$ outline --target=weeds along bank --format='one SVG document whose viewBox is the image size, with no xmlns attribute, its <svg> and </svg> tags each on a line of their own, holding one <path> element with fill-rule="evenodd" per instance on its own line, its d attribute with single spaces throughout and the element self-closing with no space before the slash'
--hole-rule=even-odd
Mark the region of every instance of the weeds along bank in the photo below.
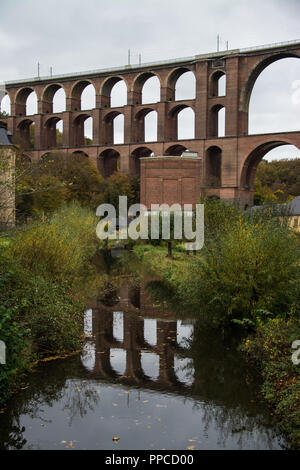
<svg viewBox="0 0 300 470">
<path fill-rule="evenodd" d="M 135 247 L 135 251 L 140 260 L 154 273 L 162 277 L 171 292 L 175 303 L 183 304 L 187 310 L 197 312 L 199 320 L 215 328 L 229 328 L 233 325 L 240 327 L 242 348 L 247 358 L 260 369 L 264 380 L 262 392 L 268 403 L 272 406 L 282 430 L 287 434 L 294 447 L 300 447 L 300 365 L 294 365 L 291 359 L 293 351 L 291 347 L 294 340 L 300 340 L 300 247 L 299 238 L 277 217 L 270 212 L 249 215 L 242 213 L 234 206 L 227 206 L 218 201 L 205 201 L 205 247 L 195 255 L 187 255 L 180 244 L 173 246 L 173 260 L 166 257 L 167 251 L 165 246 L 141 245 Z M 246 333 L 247 341 L 242 340 Z"/>
<path fill-rule="evenodd" d="M 34 223 L 4 243 L 0 243 L 0 339 L 6 343 L 6 365 L 0 366 L 0 404 L 6 400 L 16 383 L 16 377 L 20 378 L 21 373 L 29 369 L 34 361 L 40 358 L 55 355 L 60 355 L 78 350 L 82 345 L 84 307 L 87 297 L 99 281 L 95 267 L 91 260 L 100 246 L 95 231 L 97 220 L 93 212 L 74 202 L 54 212 L 46 221 Z"/>
</svg>

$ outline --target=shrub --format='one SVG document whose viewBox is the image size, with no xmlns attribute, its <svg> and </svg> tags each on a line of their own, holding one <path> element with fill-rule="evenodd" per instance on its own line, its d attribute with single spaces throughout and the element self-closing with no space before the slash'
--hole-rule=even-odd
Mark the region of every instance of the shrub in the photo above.
<svg viewBox="0 0 300 470">
<path fill-rule="evenodd" d="M 271 319 L 264 323 L 259 324 L 254 335 L 245 341 L 242 348 L 251 360 L 258 364 L 264 379 L 263 390 L 263 395 L 272 407 L 279 422 L 280 428 L 285 432 L 295 448 L 300 448 L 300 384 L 299 365 L 294 365 L 291 359 L 292 351 L 291 346 L 294 340 L 300 340 L 300 319 L 295 317 L 293 313 L 285 320 L 281 318 Z"/>
<path fill-rule="evenodd" d="M 241 214 L 236 223 L 232 224 L 223 235 L 204 248 L 202 257 L 198 257 L 191 261 L 189 274 L 185 283 L 177 285 L 182 297 L 205 315 L 215 324 L 225 324 L 233 321 L 248 326 L 254 326 L 257 319 L 272 315 L 276 316 L 288 311 L 294 306 L 299 310 L 300 250 L 295 235 L 272 219 L 255 223 L 250 219 L 245 219 Z"/>
<path fill-rule="evenodd" d="M 55 280 L 70 280 L 83 274 L 83 271 L 88 269 L 87 266 L 88 262 L 95 252 L 98 245 L 98 240 L 96 236 L 96 231 L 97 220 L 95 215 L 90 210 L 80 207 L 78 203 L 74 202 L 57 211 L 44 222 L 34 224 L 24 231 L 18 234 L 14 239 L 10 247 L 12 256 L 19 260 L 23 268 L 27 269 L 46 277 Z"/>
</svg>

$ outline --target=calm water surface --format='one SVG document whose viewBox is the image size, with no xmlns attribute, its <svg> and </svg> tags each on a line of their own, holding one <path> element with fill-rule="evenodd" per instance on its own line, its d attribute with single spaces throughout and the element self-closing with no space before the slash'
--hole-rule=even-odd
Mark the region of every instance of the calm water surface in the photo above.
<svg viewBox="0 0 300 470">
<path fill-rule="evenodd" d="M 168 312 L 151 300 L 146 283 L 141 288 L 133 287 L 127 280 L 114 292 L 101 298 L 101 291 L 85 314 L 85 331 L 87 338 L 82 354 L 41 364 L 34 373 L 27 377 L 23 388 L 9 403 L 6 412 L 0 415 L 0 449 L 156 449 L 276 449 L 287 448 L 287 444 L 276 428 L 265 406 L 258 398 L 259 386 L 257 379 L 237 352 L 235 342 L 221 335 L 199 328 L 194 319 L 183 312 L 181 317 Z M 119 441 L 113 441 L 113 437 L 118 437 Z"/>
</svg>

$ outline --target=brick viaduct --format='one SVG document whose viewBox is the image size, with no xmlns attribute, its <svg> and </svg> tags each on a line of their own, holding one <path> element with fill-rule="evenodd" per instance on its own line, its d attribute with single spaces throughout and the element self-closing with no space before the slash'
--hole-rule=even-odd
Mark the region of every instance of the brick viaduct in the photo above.
<svg viewBox="0 0 300 470">
<path fill-rule="evenodd" d="M 300 147 L 300 131 L 265 134 L 248 135 L 248 114 L 250 97 L 255 82 L 259 75 L 268 65 L 282 58 L 300 57 L 300 41 L 283 43 L 249 49 L 238 49 L 194 56 L 189 58 L 89 72 L 9 82 L 5 84 L 11 103 L 11 116 L 5 119 L 8 130 L 12 133 L 15 143 L 29 142 L 29 127 L 34 122 L 34 148 L 28 149 L 28 155 L 36 160 L 56 147 L 56 122 L 63 120 L 63 140 L 60 150 L 68 153 L 83 152 L 96 164 L 101 174 L 108 176 L 116 170 L 118 160 L 121 171 L 132 175 L 140 172 L 140 157 L 171 155 L 178 156 L 186 149 L 197 153 L 200 159 L 199 194 L 214 195 L 224 199 L 240 199 L 244 205 L 252 205 L 255 173 L 258 164 L 268 151 L 281 145 L 290 144 Z M 177 79 L 187 71 L 193 71 L 196 82 L 195 99 L 175 101 L 175 88 Z M 194 112 L 195 120 L 194 139 L 178 140 L 177 123 L 178 113 L 185 108 L 191 108 Z M 157 76 L 160 82 L 160 101 L 152 104 L 142 104 L 142 87 L 151 76 Z M 127 87 L 127 105 L 120 107 L 111 107 L 111 91 L 114 85 L 123 79 Z M 145 116 L 153 110 L 157 112 L 157 141 L 145 143 L 144 130 Z M 96 108 L 89 110 L 81 110 L 81 93 L 90 83 L 94 86 L 96 94 Z M 120 114 L 124 114 L 124 144 L 113 144 L 113 119 Z M 53 96 L 61 87 L 66 93 L 66 112 L 53 113 Z M 26 101 L 32 90 L 36 93 L 38 101 L 38 114 L 26 117 Z M 90 145 L 85 145 L 84 132 L 84 120 L 93 117 L 93 139 Z M 218 113 L 224 107 L 226 111 L 225 136 L 218 137 Z M 226 75 L 226 91 L 224 96 L 218 96 L 218 80 Z"/>
</svg>

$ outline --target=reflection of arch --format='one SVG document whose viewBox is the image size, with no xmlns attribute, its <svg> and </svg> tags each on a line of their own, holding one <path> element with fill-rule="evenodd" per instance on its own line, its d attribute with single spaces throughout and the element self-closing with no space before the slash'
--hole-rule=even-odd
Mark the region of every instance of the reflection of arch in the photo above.
<svg viewBox="0 0 300 470">
<path fill-rule="evenodd" d="M 136 175 L 140 175 L 140 158 L 145 158 L 150 157 L 151 153 L 152 155 L 152 150 L 146 147 L 138 147 L 132 152 L 131 156 L 134 160 L 134 162 L 132 166 L 133 168 L 133 174 Z"/>
<path fill-rule="evenodd" d="M 248 156 L 245 160 L 242 166 L 241 174 L 240 183 L 241 188 L 253 191 L 254 187 L 254 183 L 257 166 L 266 154 L 267 153 L 277 147 L 284 145 L 289 145 L 289 142 L 281 141 L 271 141 L 260 145 L 253 150 Z"/>
<path fill-rule="evenodd" d="M 45 122 L 45 147 L 50 148 L 54 147 L 58 147 L 62 145 L 62 136 L 61 132 L 57 129 L 57 124 L 61 122 L 63 124 L 61 117 L 55 116 L 54 116 L 50 118 Z"/>
<path fill-rule="evenodd" d="M 85 136 L 85 123 L 88 119 L 92 119 L 90 115 L 88 114 L 80 114 L 74 119 L 73 124 L 73 130 L 74 128 L 73 137 L 73 142 L 74 146 L 82 146 L 87 145 L 87 142 Z"/>
<path fill-rule="evenodd" d="M 210 80 L 210 95 L 213 96 L 222 96 L 226 95 L 226 92 L 224 93 L 220 93 L 220 91 L 222 80 L 225 80 L 225 84 L 224 89 L 226 90 L 226 77 L 225 72 L 221 70 L 217 70 L 211 75 Z"/>
<path fill-rule="evenodd" d="M 18 143 L 25 147 L 26 148 L 33 148 L 34 146 L 34 123 L 35 122 L 30 119 L 24 119 L 18 124 L 17 131 L 17 137 Z"/>
<path fill-rule="evenodd" d="M 172 145 L 165 150 L 164 155 L 175 156 L 181 156 L 183 152 L 187 150 L 188 149 L 184 146 L 180 145 Z"/>
<path fill-rule="evenodd" d="M 119 166 L 120 156 L 119 152 L 113 149 L 108 149 L 106 150 L 105 150 L 99 155 L 98 160 L 98 167 L 99 171 L 104 177 L 108 177 L 112 175 L 114 173 L 119 170 Z"/>
<path fill-rule="evenodd" d="M 148 102 L 144 100 L 143 94 L 143 90 L 144 86 L 149 79 L 153 77 L 157 78 L 159 83 L 159 87 L 161 86 L 161 82 L 159 77 L 156 73 L 152 72 L 144 72 L 139 75 L 136 78 L 133 84 L 132 88 L 134 93 L 134 97 L 133 99 L 135 104 L 147 103 Z M 160 94 L 159 92 L 159 96 L 157 101 L 161 100 L 160 99 Z"/>
<path fill-rule="evenodd" d="M 241 111 L 248 112 L 250 99 L 253 88 L 257 78 L 264 69 L 276 61 L 285 58 L 300 58 L 298 54 L 293 53 L 289 52 L 281 52 L 261 60 L 256 66 L 255 68 L 251 70 L 241 92 L 240 97 L 240 101 L 239 108 Z"/>
<path fill-rule="evenodd" d="M 206 185 L 212 187 L 221 187 L 221 173 L 222 155 L 222 151 L 218 146 L 213 146 L 208 148 L 206 152 L 206 163 L 205 161 L 206 168 Z"/>
<path fill-rule="evenodd" d="M 224 135 L 225 121 L 225 108 L 222 104 L 217 104 L 212 107 L 209 112 L 209 126 L 208 133 L 209 137 L 220 137 Z M 222 113 L 224 113 L 223 117 Z M 224 122 L 221 121 L 224 120 Z"/>
</svg>

